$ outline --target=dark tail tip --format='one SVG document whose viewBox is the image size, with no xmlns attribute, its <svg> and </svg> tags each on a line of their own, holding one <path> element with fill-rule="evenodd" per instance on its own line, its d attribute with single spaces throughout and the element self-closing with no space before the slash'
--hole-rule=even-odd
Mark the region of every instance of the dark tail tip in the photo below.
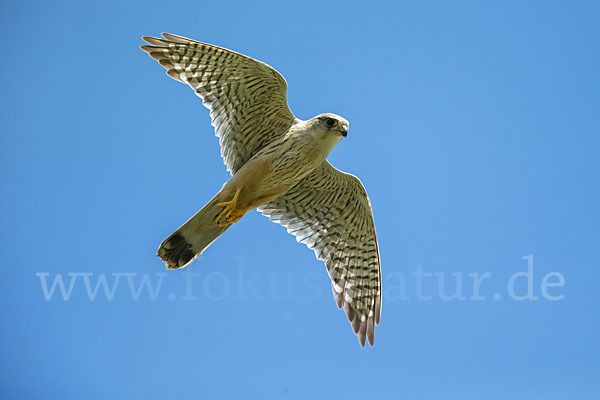
<svg viewBox="0 0 600 400">
<path fill-rule="evenodd" d="M 174 233 L 166 239 L 163 242 L 160 246 L 157 254 L 159 258 L 165 262 L 168 269 L 176 269 L 184 267 L 192 261 L 197 255 L 193 250 L 191 246 L 180 233 Z"/>
</svg>

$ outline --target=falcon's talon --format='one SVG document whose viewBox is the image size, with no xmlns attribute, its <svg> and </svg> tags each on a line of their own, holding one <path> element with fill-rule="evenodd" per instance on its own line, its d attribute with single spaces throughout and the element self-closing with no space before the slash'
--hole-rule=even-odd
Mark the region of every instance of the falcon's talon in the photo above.
<svg viewBox="0 0 600 400">
<path fill-rule="evenodd" d="M 231 209 L 222 221 L 218 222 L 217 223 L 218 226 L 223 227 L 237 222 L 245 215 L 246 211 L 247 210 L 243 210 Z"/>
<path fill-rule="evenodd" d="M 223 227 L 234 223 L 240 220 L 246 212 L 248 210 L 239 210 L 236 208 L 238 199 L 242 189 L 240 186 L 237 190 L 232 200 L 224 202 L 218 203 L 217 202 L 217 206 L 224 207 L 220 214 L 216 217 L 215 221 L 219 227 Z"/>
</svg>

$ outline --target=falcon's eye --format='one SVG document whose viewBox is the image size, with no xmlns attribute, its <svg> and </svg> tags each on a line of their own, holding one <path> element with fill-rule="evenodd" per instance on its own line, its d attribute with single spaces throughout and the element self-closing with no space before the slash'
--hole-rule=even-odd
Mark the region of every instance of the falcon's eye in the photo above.
<svg viewBox="0 0 600 400">
<path fill-rule="evenodd" d="M 332 127 L 335 125 L 335 121 L 332 119 L 330 118 L 326 120 L 326 122 L 327 126 Z"/>
</svg>

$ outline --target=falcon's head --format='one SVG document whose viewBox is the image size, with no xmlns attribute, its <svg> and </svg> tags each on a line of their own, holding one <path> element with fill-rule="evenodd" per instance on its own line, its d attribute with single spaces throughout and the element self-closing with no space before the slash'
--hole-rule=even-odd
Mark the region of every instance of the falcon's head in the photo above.
<svg viewBox="0 0 600 400">
<path fill-rule="evenodd" d="M 330 135 L 334 135 L 340 139 L 347 136 L 349 125 L 348 121 L 342 117 L 331 113 L 324 113 L 312 118 L 313 126 L 317 131 L 322 133 L 324 137 Z"/>
</svg>

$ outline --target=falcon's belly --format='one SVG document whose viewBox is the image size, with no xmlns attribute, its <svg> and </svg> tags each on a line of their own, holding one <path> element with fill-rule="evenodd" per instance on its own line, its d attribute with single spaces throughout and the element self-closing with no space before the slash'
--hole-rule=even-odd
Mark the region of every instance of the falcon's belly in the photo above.
<svg viewBox="0 0 600 400">
<path fill-rule="evenodd" d="M 315 151 L 315 146 L 308 141 L 290 138 L 284 143 L 279 143 L 271 148 L 259 153 L 245 164 L 225 185 L 222 190 L 225 197 L 231 196 L 241 187 L 238 203 L 238 209 L 251 209 L 256 208 L 280 196 L 300 181 L 317 167 L 325 158 L 320 151 Z"/>
</svg>

